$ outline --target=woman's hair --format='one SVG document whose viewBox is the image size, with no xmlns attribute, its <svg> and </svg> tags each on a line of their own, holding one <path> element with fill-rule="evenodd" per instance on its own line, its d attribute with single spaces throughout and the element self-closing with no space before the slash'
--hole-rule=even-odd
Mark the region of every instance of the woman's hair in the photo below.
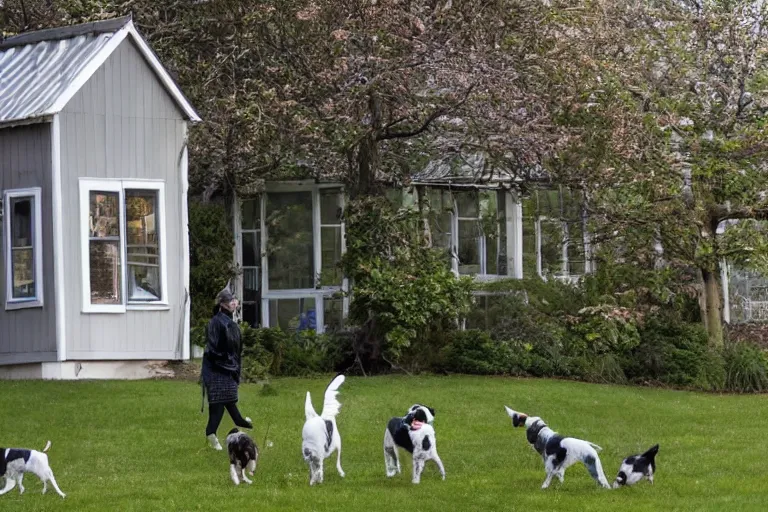
<svg viewBox="0 0 768 512">
<path fill-rule="evenodd" d="M 220 310 L 221 309 L 220 304 L 217 303 L 213 308 L 213 311 L 212 316 L 213 316 L 217 315 Z"/>
</svg>

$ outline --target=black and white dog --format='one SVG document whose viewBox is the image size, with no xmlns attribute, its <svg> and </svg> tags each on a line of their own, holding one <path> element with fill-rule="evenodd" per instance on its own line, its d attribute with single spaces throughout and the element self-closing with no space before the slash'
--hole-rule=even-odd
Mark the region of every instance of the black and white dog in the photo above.
<svg viewBox="0 0 768 512">
<path fill-rule="evenodd" d="M 394 417 L 390 419 L 384 434 L 384 452 L 386 473 L 387 477 L 391 477 L 401 472 L 397 447 L 402 448 L 412 454 L 413 462 L 412 483 L 418 484 L 427 461 L 432 460 L 437 464 L 443 480 L 445 479 L 445 472 L 443 464 L 437 452 L 435 432 L 431 424 L 434 420 L 435 411 L 431 408 L 420 404 L 415 404 L 409 410 L 405 417 Z"/>
<path fill-rule="evenodd" d="M 633 485 L 641 480 L 645 477 L 653 484 L 656 467 L 655 459 L 660 446 L 656 444 L 645 452 L 639 455 L 634 455 L 624 459 L 618 473 L 615 481 L 613 485 L 614 489 L 624 485 Z"/>
<path fill-rule="evenodd" d="M 246 476 L 246 471 L 253 477 L 259 457 L 259 451 L 254 441 L 244 432 L 240 432 L 237 428 L 233 428 L 227 435 L 226 440 L 230 462 L 230 473 L 232 481 L 236 485 L 240 485 L 240 479 L 251 485 L 252 481 Z"/>
<path fill-rule="evenodd" d="M 336 421 L 336 417 L 340 410 L 341 406 L 336 397 L 339 388 L 346 378 L 340 373 L 330 383 L 325 391 L 323 409 L 319 416 L 315 411 L 312 404 L 310 392 L 307 392 L 305 403 L 305 413 L 306 419 L 302 433 L 302 452 L 304 459 L 309 464 L 310 480 L 310 485 L 323 482 L 323 461 L 331 455 L 333 451 L 337 451 L 337 469 L 341 477 L 346 476 L 341 466 L 341 440 Z"/>
<path fill-rule="evenodd" d="M 526 426 L 527 440 L 531 445 L 543 458 L 546 474 L 546 478 L 542 485 L 543 490 L 550 485 L 552 478 L 556 476 L 562 483 L 564 479 L 564 473 L 566 469 L 577 462 L 583 462 L 593 479 L 605 488 L 610 488 L 597 453 L 602 448 L 590 442 L 570 437 L 562 437 L 547 426 L 545 422 L 538 417 L 530 417 L 525 414 L 517 412 L 505 406 L 506 411 L 512 420 L 514 427 Z"/>
<path fill-rule="evenodd" d="M 0 448 L 0 477 L 5 477 L 5 486 L 0 492 L 0 496 L 10 491 L 18 484 L 20 495 L 25 489 L 22 482 L 25 473 L 34 473 L 43 483 L 43 493 L 47 492 L 47 484 L 49 480 L 56 491 L 63 499 L 66 495 L 59 489 L 49 464 L 46 453 L 52 443 L 48 441 L 42 452 L 28 449 L 10 449 Z"/>
</svg>

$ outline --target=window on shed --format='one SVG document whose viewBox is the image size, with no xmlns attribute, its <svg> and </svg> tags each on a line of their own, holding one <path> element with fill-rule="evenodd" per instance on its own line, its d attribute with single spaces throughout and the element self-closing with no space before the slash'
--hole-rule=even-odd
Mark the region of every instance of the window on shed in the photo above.
<svg viewBox="0 0 768 512">
<path fill-rule="evenodd" d="M 6 270 L 6 309 L 14 309 L 43 306 L 42 290 L 43 286 L 42 257 L 43 253 L 42 240 L 41 188 L 5 191 L 3 203 L 6 212 L 3 217 Z"/>
</svg>

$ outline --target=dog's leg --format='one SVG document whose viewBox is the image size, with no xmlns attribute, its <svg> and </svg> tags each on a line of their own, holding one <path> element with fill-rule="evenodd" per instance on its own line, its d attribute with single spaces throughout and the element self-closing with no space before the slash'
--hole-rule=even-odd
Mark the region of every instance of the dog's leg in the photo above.
<svg viewBox="0 0 768 512">
<path fill-rule="evenodd" d="M 444 466 L 439 456 L 436 452 L 434 452 L 432 457 L 438 467 L 443 480 L 445 480 L 446 474 L 445 476 L 445 471 Z"/>
<path fill-rule="evenodd" d="M 650 484 L 653 484 L 654 482 L 654 475 L 653 471 L 649 466 L 649 471 L 647 475 L 648 481 L 649 479 Z"/>
<path fill-rule="evenodd" d="M 6 493 L 10 491 L 15 487 L 16 483 L 15 479 L 12 476 L 6 475 L 5 487 L 1 490 L 0 491 L 0 495 L 6 494 Z"/>
<path fill-rule="evenodd" d="M 554 472 L 549 472 L 548 470 L 547 475 L 547 476 L 541 487 L 543 489 L 544 489 L 548 488 L 554 475 Z"/>
<path fill-rule="evenodd" d="M 250 476 L 254 476 L 255 471 L 257 463 L 255 459 L 253 459 L 248 462 L 247 467 L 248 472 L 249 470 Z"/>
<path fill-rule="evenodd" d="M 240 483 L 238 476 L 238 472 L 234 464 L 230 464 L 230 475 L 232 480 L 235 485 L 239 485 Z"/>
<path fill-rule="evenodd" d="M 42 494 L 46 494 L 47 490 L 47 480 L 43 480 L 43 485 Z"/>
<path fill-rule="evenodd" d="M 54 489 L 62 498 L 66 498 L 66 494 L 62 492 L 58 486 L 52 471 L 49 467 L 46 473 L 47 480 L 49 480 L 54 488 Z"/>
<path fill-rule="evenodd" d="M 247 477 L 246 473 L 246 469 L 249 465 L 247 463 L 246 468 L 240 467 L 238 464 L 238 467 L 240 474 L 241 479 L 245 482 L 249 484 L 250 484 L 254 483 Z M 249 463 L 250 465 L 250 460 Z"/>
<path fill-rule="evenodd" d="M 19 490 L 19 494 L 23 494 L 25 490 L 24 486 L 23 485 L 23 480 L 24 474 L 23 472 L 19 474 L 17 482 L 18 484 Z"/>
<path fill-rule="evenodd" d="M 593 479 L 597 482 L 604 488 L 610 489 L 611 488 L 604 474 L 600 459 L 596 452 L 586 456 L 583 461 Z"/>
<path fill-rule="evenodd" d="M 420 457 L 414 456 L 413 459 L 413 467 L 412 484 L 419 484 L 421 475 L 425 465 L 425 461 Z"/>
</svg>

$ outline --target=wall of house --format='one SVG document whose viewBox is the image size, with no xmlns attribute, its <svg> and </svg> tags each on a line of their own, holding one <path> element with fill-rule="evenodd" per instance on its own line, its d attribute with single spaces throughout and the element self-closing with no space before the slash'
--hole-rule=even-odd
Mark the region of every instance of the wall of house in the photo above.
<svg viewBox="0 0 768 512">
<path fill-rule="evenodd" d="M 30 363 L 56 360 L 56 316 L 54 296 L 54 273 L 51 162 L 51 126 L 47 122 L 11 128 L 0 129 L 0 199 L 5 190 L 35 187 L 40 187 L 42 196 L 43 272 L 43 307 L 5 311 L 6 277 L 6 265 L 4 249 L 0 253 L 0 364 Z M 0 238 L 0 249 L 4 245 Z"/>
<path fill-rule="evenodd" d="M 62 206 L 64 217 L 63 249 L 67 257 L 65 267 L 66 359 L 180 359 L 185 294 L 182 259 L 186 226 L 182 226 L 182 181 L 180 161 L 186 133 L 186 124 L 180 111 L 131 41 L 127 38 L 75 96 L 60 114 L 62 190 Z M 105 314 L 84 313 L 82 294 L 83 265 L 81 253 L 79 178 L 104 179 L 162 179 L 165 183 L 165 217 L 160 226 L 166 228 L 168 308 L 164 310 L 129 310 L 123 313 Z"/>
</svg>

